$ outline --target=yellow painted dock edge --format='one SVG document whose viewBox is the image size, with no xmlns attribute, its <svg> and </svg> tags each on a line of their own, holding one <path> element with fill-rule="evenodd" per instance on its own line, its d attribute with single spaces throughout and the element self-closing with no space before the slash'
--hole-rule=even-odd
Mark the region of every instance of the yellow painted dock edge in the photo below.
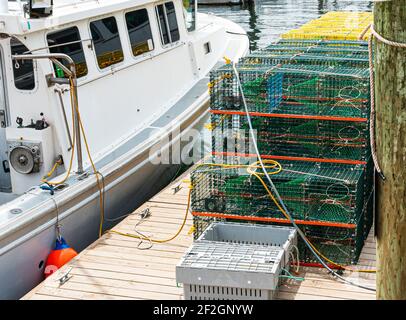
<svg viewBox="0 0 406 320">
<path fill-rule="evenodd" d="M 372 12 L 353 12 L 339 11 L 337 12 L 329 12 L 325 14 L 318 19 L 313 20 L 307 23 L 298 29 L 294 29 L 282 35 L 282 39 L 308 39 L 331 40 L 359 40 L 359 37 L 369 24 L 373 23 L 373 16 Z M 364 35 L 362 40 L 367 40 L 370 35 L 370 30 Z"/>
</svg>

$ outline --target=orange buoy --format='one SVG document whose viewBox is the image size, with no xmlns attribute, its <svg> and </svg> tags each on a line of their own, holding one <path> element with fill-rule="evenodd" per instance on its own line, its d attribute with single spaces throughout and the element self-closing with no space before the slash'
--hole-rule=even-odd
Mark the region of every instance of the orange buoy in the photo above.
<svg viewBox="0 0 406 320">
<path fill-rule="evenodd" d="M 52 274 L 68 262 L 77 255 L 77 252 L 68 245 L 65 240 L 61 237 L 61 238 L 56 240 L 56 244 L 54 249 L 50 253 L 47 259 L 44 273 L 46 278 Z"/>
</svg>

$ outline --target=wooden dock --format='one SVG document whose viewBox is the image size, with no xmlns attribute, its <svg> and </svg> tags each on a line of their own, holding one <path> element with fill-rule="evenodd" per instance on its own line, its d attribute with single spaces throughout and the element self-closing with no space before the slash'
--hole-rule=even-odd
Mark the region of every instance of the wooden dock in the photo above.
<svg viewBox="0 0 406 320">
<path fill-rule="evenodd" d="M 24 299 L 40 300 L 63 299 L 157 299 L 162 300 L 183 298 L 183 289 L 175 281 L 175 267 L 184 252 L 192 243 L 193 237 L 190 231 L 192 224 L 192 218 L 189 214 L 187 222 L 179 237 L 169 243 L 161 244 L 155 244 L 149 249 L 143 249 L 149 246 L 145 241 L 139 248 L 139 240 L 115 234 L 107 233 L 82 252 L 74 259 L 22 298 Z M 169 238 L 175 234 L 179 227 L 185 214 L 189 189 L 188 175 L 184 175 L 139 208 L 131 215 L 118 224 L 113 230 L 123 232 L 134 233 L 135 226 L 139 220 L 139 213 L 148 207 L 152 215 L 137 226 L 137 230 L 156 239 L 164 239 Z M 280 288 L 277 299 L 286 299 L 290 300 L 301 299 L 375 299 L 375 293 L 334 280 L 324 269 L 305 267 L 301 267 L 299 276 L 306 278 L 302 283 L 291 280 L 285 281 Z M 374 237 L 370 235 L 363 250 L 358 268 L 375 269 L 375 246 Z M 367 273 L 345 272 L 344 276 L 358 283 L 371 287 L 375 287 L 375 274 Z M 67 274 L 67 282 L 59 281 Z"/>
</svg>

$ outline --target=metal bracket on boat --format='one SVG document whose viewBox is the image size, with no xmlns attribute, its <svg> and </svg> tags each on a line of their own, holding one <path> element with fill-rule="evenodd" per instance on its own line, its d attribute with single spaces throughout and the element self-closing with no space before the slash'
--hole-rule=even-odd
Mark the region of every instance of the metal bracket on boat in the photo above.
<svg viewBox="0 0 406 320">
<path fill-rule="evenodd" d="M 4 110 L 0 110 L 0 124 L 1 128 L 5 128 L 6 126 L 6 117 L 5 112 Z"/>
<path fill-rule="evenodd" d="M 72 276 L 70 276 L 70 273 L 73 269 L 73 267 L 70 267 L 66 273 L 61 277 L 56 280 L 59 281 L 59 285 L 61 286 L 67 282 L 71 277 L 72 279 Z"/>
<path fill-rule="evenodd" d="M 56 84 L 64 84 L 68 85 L 70 84 L 69 79 L 65 78 L 59 78 L 55 77 L 51 74 L 49 74 L 45 76 L 48 88 L 49 87 L 51 87 Z"/>
<path fill-rule="evenodd" d="M 58 95 L 62 113 L 65 125 L 65 130 L 66 130 L 69 141 L 70 146 L 67 151 L 69 152 L 72 150 L 73 146 L 72 138 L 71 135 L 68 122 L 64 104 L 63 100 L 62 95 L 64 91 L 59 86 L 55 86 L 54 91 Z M 50 79 L 52 78 L 50 75 Z"/>
<path fill-rule="evenodd" d="M 85 172 L 83 173 L 80 175 L 79 175 L 77 179 L 80 181 L 85 179 L 89 177 L 90 173 L 89 172 Z"/>
<path fill-rule="evenodd" d="M 148 207 L 143 210 L 142 211 L 139 215 L 140 215 L 141 219 L 145 219 L 149 217 L 151 214 L 150 208 Z"/>
<path fill-rule="evenodd" d="M 174 191 L 174 195 L 175 194 L 181 190 L 182 188 L 181 184 L 178 184 L 178 185 L 172 188 L 172 190 Z"/>
</svg>

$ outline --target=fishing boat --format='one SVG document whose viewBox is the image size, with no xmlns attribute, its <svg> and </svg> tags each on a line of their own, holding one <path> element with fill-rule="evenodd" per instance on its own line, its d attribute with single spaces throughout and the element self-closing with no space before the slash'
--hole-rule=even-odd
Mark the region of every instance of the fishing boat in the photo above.
<svg viewBox="0 0 406 320">
<path fill-rule="evenodd" d="M 223 56 L 235 61 L 248 52 L 248 38 L 241 27 L 223 18 L 197 13 L 196 1 L 112 0 L 80 0 L 14 1 L 0 0 L 0 162 L 0 299 L 14 299 L 20 297 L 43 280 L 46 259 L 58 236 L 62 235 L 76 251 L 81 251 L 112 225 L 169 183 L 179 168 L 179 164 L 156 161 L 161 153 L 175 144 L 186 147 L 189 131 L 203 127 L 207 115 L 209 71 L 223 62 Z"/>
</svg>

